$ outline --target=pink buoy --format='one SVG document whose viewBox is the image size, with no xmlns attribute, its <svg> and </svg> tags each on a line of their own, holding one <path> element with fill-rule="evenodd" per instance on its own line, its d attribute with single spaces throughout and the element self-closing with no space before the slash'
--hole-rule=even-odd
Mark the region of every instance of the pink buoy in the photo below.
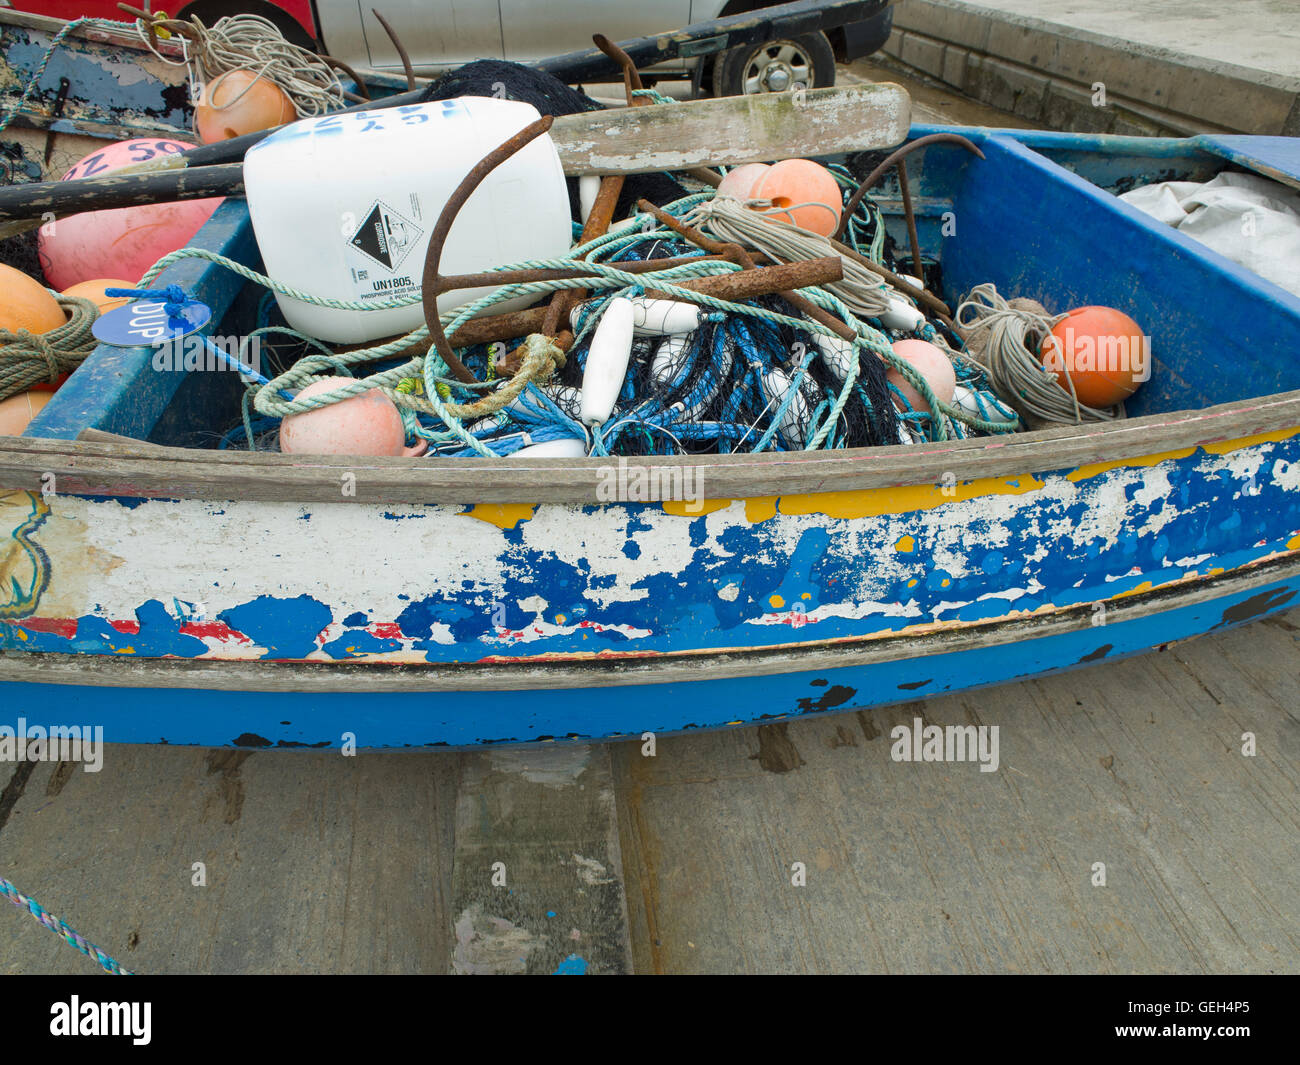
<svg viewBox="0 0 1300 1065">
<path fill-rule="evenodd" d="M 716 191 L 717 196 L 728 196 L 743 201 L 750 199 L 755 184 L 764 177 L 770 168 L 768 164 L 760 163 L 752 163 L 739 166 L 726 173 Z"/>
<path fill-rule="evenodd" d="M 894 352 L 913 367 L 926 382 L 940 403 L 951 404 L 956 388 L 955 372 L 951 360 L 939 347 L 926 341 L 915 339 L 902 339 L 891 344 Z M 928 406 L 919 394 L 898 370 L 891 368 L 886 373 L 887 380 L 900 391 L 914 410 L 927 411 Z"/>
<path fill-rule="evenodd" d="M 59 290 L 97 278 L 130 278 L 137 281 L 159 258 L 186 245 L 222 201 L 219 197 L 171 203 L 153 204 L 76 214 L 44 225 L 39 231 L 38 246 L 44 273 L 50 285 Z M 64 174 L 62 180 L 99 176 L 130 165 L 173 154 L 194 146 L 184 140 L 141 138 L 112 144 L 85 157 Z"/>
<path fill-rule="evenodd" d="M 281 452 L 295 454 L 322 454 L 368 456 L 416 456 L 424 453 L 428 442 L 421 440 L 413 447 L 404 447 L 405 431 L 398 408 L 381 390 L 372 389 L 339 402 L 302 413 L 288 415 L 282 421 L 279 435 Z M 328 393 L 352 382 L 352 378 L 332 377 L 311 383 L 296 396 L 300 399 Z"/>
</svg>

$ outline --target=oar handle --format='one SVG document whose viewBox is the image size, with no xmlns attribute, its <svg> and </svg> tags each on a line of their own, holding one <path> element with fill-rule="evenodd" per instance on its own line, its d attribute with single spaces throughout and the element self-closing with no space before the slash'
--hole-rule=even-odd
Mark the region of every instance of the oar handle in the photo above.
<svg viewBox="0 0 1300 1065">
<path fill-rule="evenodd" d="M 47 213 L 57 217 L 81 212 L 228 195 L 243 195 L 243 163 L 136 174 L 114 174 L 68 181 L 34 183 L 0 187 L 0 222 L 25 219 L 39 219 Z"/>
</svg>

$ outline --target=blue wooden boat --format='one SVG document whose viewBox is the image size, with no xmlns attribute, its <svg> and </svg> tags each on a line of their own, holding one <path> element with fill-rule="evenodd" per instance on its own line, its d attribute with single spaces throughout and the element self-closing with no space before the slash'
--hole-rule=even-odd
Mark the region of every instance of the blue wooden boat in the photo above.
<svg viewBox="0 0 1300 1065">
<path fill-rule="evenodd" d="M 1300 576 L 1300 300 L 1120 202 L 1114 193 L 1157 179 L 1205 179 L 1230 166 L 1300 184 L 1300 141 L 1265 138 L 1148 139 L 961 129 L 984 150 L 984 160 L 939 142 L 910 159 L 921 244 L 940 264 L 949 301 L 984 281 L 1057 310 L 1088 303 L 1119 306 L 1151 333 L 1156 370 L 1120 421 L 958 441 L 855 450 L 640 460 L 697 465 L 705 476 L 702 514 L 679 502 L 600 502 L 601 460 L 343 460 L 199 449 L 201 430 L 238 417 L 235 375 L 156 373 L 146 350 L 99 348 L 20 438 L 0 438 L 0 717 L 102 724 L 109 741 L 276 747 L 407 747 L 635 736 L 866 707 L 992 685 L 1119 658 L 1271 614 L 1295 602 Z M 200 260 L 181 261 L 159 280 L 184 285 L 235 332 L 254 301 L 239 277 Z M 249 265 L 259 261 L 245 204 L 227 200 L 195 240 Z M 140 444 L 77 440 L 88 428 L 140 439 Z M 898 203 L 882 196 L 902 241 Z"/>
</svg>

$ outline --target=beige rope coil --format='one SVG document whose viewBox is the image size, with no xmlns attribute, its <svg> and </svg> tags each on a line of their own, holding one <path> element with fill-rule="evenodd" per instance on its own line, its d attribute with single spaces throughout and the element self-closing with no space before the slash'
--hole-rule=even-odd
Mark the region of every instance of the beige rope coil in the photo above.
<svg viewBox="0 0 1300 1065">
<path fill-rule="evenodd" d="M 336 71 L 316 53 L 287 41 L 275 25 L 261 16 L 242 14 L 220 18 L 209 28 L 195 15 L 187 20 L 166 20 L 159 25 L 177 32 L 185 43 L 185 58 L 178 63 L 154 50 L 141 24 L 141 34 L 155 55 L 172 65 L 189 66 L 194 84 L 201 85 L 236 69 L 248 71 L 277 85 L 291 100 L 299 117 L 310 117 L 341 108 L 345 103 L 344 91 Z M 253 87 L 254 82 L 223 106 L 231 106 Z"/>
<path fill-rule="evenodd" d="M 26 330 L 12 331 L 0 328 L 0 401 L 44 383 L 54 384 L 62 374 L 71 372 L 92 352 L 98 343 L 91 334 L 91 328 L 99 313 L 97 305 L 89 299 L 64 296 L 52 292 L 59 304 L 70 315 L 66 323 L 44 333 L 34 334 Z"/>
<path fill-rule="evenodd" d="M 1068 372 L 1064 374 L 1064 388 L 1054 372 L 1043 365 L 1037 354 L 1054 326 L 1067 316 L 1048 314 L 1040 304 L 1028 299 L 1005 300 L 991 282 L 974 287 L 955 312 L 956 328 L 968 346 L 967 357 L 984 369 L 996 394 L 1018 412 L 1031 426 L 1042 424 L 1078 424 L 1083 422 L 1111 420 L 1126 417 L 1122 403 L 1107 409 L 1095 409 L 1080 402 Z"/>
<path fill-rule="evenodd" d="M 860 317 L 874 318 L 889 310 L 891 290 L 881 277 L 853 259 L 841 255 L 828 238 L 751 209 L 745 203 L 770 207 L 770 201 L 752 200 L 744 202 L 729 196 L 716 196 L 694 208 L 686 217 L 687 223 L 703 230 L 715 238 L 759 250 L 780 261 L 790 262 L 827 257 L 840 257 L 843 263 L 843 280 L 825 285 L 851 310 Z M 903 300 L 908 298 L 900 294 L 894 298 Z"/>
</svg>

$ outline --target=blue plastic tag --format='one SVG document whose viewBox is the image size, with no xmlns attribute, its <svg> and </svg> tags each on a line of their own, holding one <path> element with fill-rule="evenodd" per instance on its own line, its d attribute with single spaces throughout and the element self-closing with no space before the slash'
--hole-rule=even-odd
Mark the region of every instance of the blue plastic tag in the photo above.
<svg viewBox="0 0 1300 1065">
<path fill-rule="evenodd" d="M 185 337 L 202 329 L 211 318 L 211 310 L 199 301 L 187 301 L 182 305 L 179 316 L 170 316 L 166 310 L 167 300 L 141 299 L 100 316 L 93 324 L 92 335 L 101 342 L 122 347 L 157 346 Z"/>
</svg>

